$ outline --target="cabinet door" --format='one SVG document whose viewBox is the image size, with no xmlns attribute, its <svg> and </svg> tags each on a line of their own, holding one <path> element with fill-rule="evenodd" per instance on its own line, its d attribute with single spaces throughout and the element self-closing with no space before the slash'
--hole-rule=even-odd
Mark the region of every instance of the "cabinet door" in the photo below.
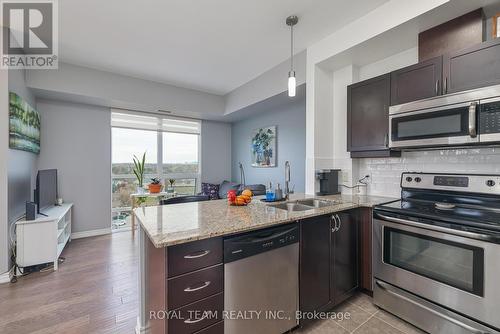
<svg viewBox="0 0 500 334">
<path fill-rule="evenodd" d="M 359 233 L 360 267 L 360 288 L 370 292 L 373 292 L 372 282 L 373 284 L 372 263 L 372 217 L 373 213 L 371 208 L 358 208 L 356 211 Z"/>
<path fill-rule="evenodd" d="M 401 69 L 391 73 L 391 105 L 395 105 L 432 97 L 436 96 L 441 94 L 442 62 L 442 58 L 441 56 Z"/>
<path fill-rule="evenodd" d="M 357 220 L 352 218 L 349 212 L 336 213 L 337 219 L 336 227 L 332 234 L 333 238 L 332 257 L 333 261 L 332 282 L 332 287 L 335 304 L 337 304 L 348 298 L 359 286 L 359 262 L 358 239 L 358 227 Z"/>
<path fill-rule="evenodd" d="M 326 308 L 331 304 L 330 291 L 330 271 L 331 263 L 330 259 L 331 247 L 331 223 L 330 216 L 320 216 L 301 221 L 301 250 L 300 273 L 300 309 L 303 311 L 309 311 L 322 310 Z"/>
<path fill-rule="evenodd" d="M 444 89 L 445 93 L 452 93 L 491 85 L 500 84 L 500 39 L 494 40 L 479 44 L 470 48 L 451 53 L 444 56 Z"/>
<path fill-rule="evenodd" d="M 347 147 L 349 152 L 388 150 L 388 111 L 390 100 L 390 73 L 382 76 L 371 79 L 348 86 L 347 90 L 348 96 Z"/>
</svg>

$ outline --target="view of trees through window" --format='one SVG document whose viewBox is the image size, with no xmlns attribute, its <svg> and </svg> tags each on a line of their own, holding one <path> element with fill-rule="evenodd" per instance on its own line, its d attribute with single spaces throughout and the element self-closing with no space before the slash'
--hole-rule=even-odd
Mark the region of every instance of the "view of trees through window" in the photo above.
<svg viewBox="0 0 500 334">
<path fill-rule="evenodd" d="M 199 134 L 179 133 L 112 127 L 112 199 L 113 227 L 130 225 L 130 211 L 132 204 L 130 195 L 137 192 L 138 182 L 133 172 L 134 165 L 133 160 L 134 155 L 141 158 L 143 153 L 146 152 L 144 187 L 148 185 L 152 177 L 160 177 L 165 188 L 169 185 L 169 180 L 175 180 L 173 187 L 175 192 L 179 195 L 191 195 L 196 193 L 200 170 L 199 165 Z M 150 205 L 155 199 L 148 199 Z"/>
</svg>

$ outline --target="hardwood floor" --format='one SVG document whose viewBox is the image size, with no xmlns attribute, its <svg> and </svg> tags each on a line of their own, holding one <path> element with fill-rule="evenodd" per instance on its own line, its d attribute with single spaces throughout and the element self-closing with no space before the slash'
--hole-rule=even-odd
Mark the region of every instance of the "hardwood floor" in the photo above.
<svg viewBox="0 0 500 334">
<path fill-rule="evenodd" d="M 137 274 L 138 266 L 138 239 L 134 240 L 129 231 L 104 236 L 80 239 L 72 241 L 62 254 L 66 259 L 57 272 L 34 273 L 20 279 L 16 284 L 0 284 L 0 334 L 23 334 L 27 333 L 46 334 L 118 333 L 123 334 L 134 333 L 138 308 Z M 319 321 L 307 327 L 293 332 L 299 334 L 368 333 L 423 334 L 420 330 L 380 309 L 373 305 L 371 298 L 363 294 L 358 294 L 335 309 L 335 312 L 349 313 L 351 318 L 347 320 L 329 320 Z"/>
<path fill-rule="evenodd" d="M 0 334 L 16 334 L 31 333 L 42 334 L 69 333 L 73 334 L 86 333 L 134 333 L 138 308 L 137 274 L 138 258 L 137 238 L 132 239 L 130 231 L 103 236 L 73 240 L 61 254 L 67 260 L 60 265 L 57 272 L 34 273 L 20 279 L 16 284 L 0 284 Z"/>
</svg>

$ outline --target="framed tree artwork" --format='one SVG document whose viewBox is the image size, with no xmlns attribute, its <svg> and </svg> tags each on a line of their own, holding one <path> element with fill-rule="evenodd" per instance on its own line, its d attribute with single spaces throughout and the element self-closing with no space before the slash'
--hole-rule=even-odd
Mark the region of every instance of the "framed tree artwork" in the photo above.
<svg viewBox="0 0 500 334">
<path fill-rule="evenodd" d="M 254 130 L 252 134 L 251 143 L 252 165 L 254 167 L 266 168 L 271 167 L 276 167 L 276 126 L 271 126 L 269 127 L 260 128 Z"/>
<path fill-rule="evenodd" d="M 37 154 L 40 152 L 40 116 L 38 112 L 29 105 L 26 101 L 16 94 L 10 91 L 9 96 L 9 146 L 11 149 L 22 150 Z"/>
</svg>

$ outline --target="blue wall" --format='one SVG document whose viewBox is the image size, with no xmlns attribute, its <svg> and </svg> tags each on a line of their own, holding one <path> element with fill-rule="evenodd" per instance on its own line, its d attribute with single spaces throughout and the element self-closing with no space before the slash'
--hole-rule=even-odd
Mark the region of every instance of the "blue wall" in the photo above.
<svg viewBox="0 0 500 334">
<path fill-rule="evenodd" d="M 305 96 L 293 102 L 266 110 L 259 113 L 246 119 L 233 123 L 231 132 L 232 142 L 232 177 L 233 181 L 240 182 L 240 174 L 238 166 L 238 162 L 243 162 L 247 184 L 267 184 L 271 181 L 274 187 L 279 182 L 283 188 L 284 180 L 284 162 L 288 160 L 291 165 L 291 188 L 294 184 L 296 192 L 305 192 L 305 153 L 306 129 Z M 256 168 L 251 166 L 251 149 L 250 145 L 251 141 L 252 130 L 273 125 L 277 126 L 277 166 L 273 168 Z"/>
</svg>

